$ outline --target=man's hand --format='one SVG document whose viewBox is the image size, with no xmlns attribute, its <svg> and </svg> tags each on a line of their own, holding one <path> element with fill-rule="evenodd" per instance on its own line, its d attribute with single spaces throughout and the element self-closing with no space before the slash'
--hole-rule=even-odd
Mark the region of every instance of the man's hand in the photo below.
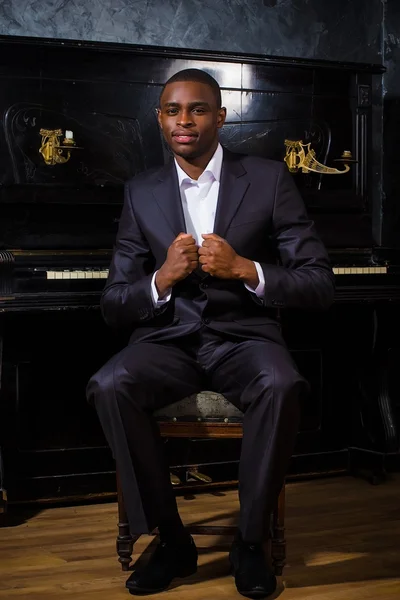
<svg viewBox="0 0 400 600">
<path fill-rule="evenodd" d="M 167 290 L 181 280 L 187 277 L 198 265 L 198 248 L 192 234 L 180 233 L 168 249 L 167 253 L 167 257 L 164 263 L 156 273 L 155 282 L 156 287 L 161 298 L 166 294 Z"/>
<path fill-rule="evenodd" d="M 253 262 L 238 255 L 226 240 L 213 233 L 211 234 L 202 234 L 204 241 L 198 251 L 199 257 L 199 262 L 203 271 L 213 276 L 223 279 L 239 279 L 251 287 L 256 288 L 259 282 L 256 268 Z"/>
</svg>

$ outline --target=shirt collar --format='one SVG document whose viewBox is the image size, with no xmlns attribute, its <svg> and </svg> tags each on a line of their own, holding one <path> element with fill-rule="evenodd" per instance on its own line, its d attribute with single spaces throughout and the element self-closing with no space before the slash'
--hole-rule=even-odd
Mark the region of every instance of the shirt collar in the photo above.
<svg viewBox="0 0 400 600">
<path fill-rule="evenodd" d="M 211 174 L 215 180 L 219 182 L 220 180 L 222 165 L 223 155 L 223 151 L 222 147 L 220 143 L 218 143 L 217 149 L 200 177 L 198 181 L 201 181 L 206 173 Z M 179 184 L 180 188 L 184 181 L 192 182 L 193 181 L 187 174 L 179 165 L 175 158 L 174 160 L 177 171 Z"/>
</svg>

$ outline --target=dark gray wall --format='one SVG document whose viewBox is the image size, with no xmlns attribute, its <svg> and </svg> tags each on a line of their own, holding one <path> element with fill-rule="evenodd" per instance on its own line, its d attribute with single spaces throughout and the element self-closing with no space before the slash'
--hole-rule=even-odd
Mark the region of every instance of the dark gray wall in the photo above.
<svg viewBox="0 0 400 600">
<path fill-rule="evenodd" d="M 141 44 L 211 50 L 228 51 L 363 62 L 381 62 L 382 31 L 382 0 L 152 0 L 4 0 L 0 5 L 0 35 L 49 37 L 84 40 Z"/>
<path fill-rule="evenodd" d="M 400 247 L 400 111 L 400 4 L 398 0 L 386 0 L 384 24 L 384 61 L 387 68 L 383 83 L 384 129 L 383 162 L 384 170 L 382 202 L 383 206 L 383 241 L 384 245 Z"/>
<path fill-rule="evenodd" d="M 386 0 L 384 22 L 384 59 L 387 72 L 384 77 L 384 93 L 387 98 L 397 98 L 400 94 L 400 4 L 399 0 Z"/>
</svg>

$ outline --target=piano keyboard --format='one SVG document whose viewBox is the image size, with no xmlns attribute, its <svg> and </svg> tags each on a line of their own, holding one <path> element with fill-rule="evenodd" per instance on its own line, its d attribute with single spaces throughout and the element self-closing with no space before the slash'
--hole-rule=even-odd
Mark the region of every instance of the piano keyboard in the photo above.
<svg viewBox="0 0 400 600">
<path fill-rule="evenodd" d="M 389 268 L 385 266 L 380 266 L 378 267 L 333 267 L 333 271 L 335 275 L 356 275 L 361 274 L 365 275 L 378 274 L 387 274 Z"/>
<path fill-rule="evenodd" d="M 107 279 L 109 272 L 108 268 L 103 270 L 73 270 L 51 271 L 46 271 L 46 275 L 47 279 L 69 279 L 67 280 L 76 279 Z"/>
</svg>

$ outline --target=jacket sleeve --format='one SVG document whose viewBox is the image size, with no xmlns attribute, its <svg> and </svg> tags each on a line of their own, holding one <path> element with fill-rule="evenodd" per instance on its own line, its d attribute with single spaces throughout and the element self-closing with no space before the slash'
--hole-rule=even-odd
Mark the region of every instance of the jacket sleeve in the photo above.
<svg viewBox="0 0 400 600">
<path fill-rule="evenodd" d="M 124 202 L 108 277 L 101 299 L 101 310 L 106 323 L 112 327 L 119 328 L 130 328 L 145 323 L 161 312 L 161 308 L 155 308 L 151 293 L 151 281 L 153 274 L 155 261 L 148 244 L 138 224 L 133 210 L 130 192 L 130 183 L 125 184 Z"/>
<path fill-rule="evenodd" d="M 277 178 L 273 211 L 272 238 L 279 256 L 280 265 L 272 265 L 261 263 L 265 279 L 264 306 L 269 307 L 326 309 L 331 305 L 334 299 L 335 281 L 326 249 L 317 234 L 313 222 L 308 217 L 304 203 L 291 175 L 283 164 Z"/>
</svg>

